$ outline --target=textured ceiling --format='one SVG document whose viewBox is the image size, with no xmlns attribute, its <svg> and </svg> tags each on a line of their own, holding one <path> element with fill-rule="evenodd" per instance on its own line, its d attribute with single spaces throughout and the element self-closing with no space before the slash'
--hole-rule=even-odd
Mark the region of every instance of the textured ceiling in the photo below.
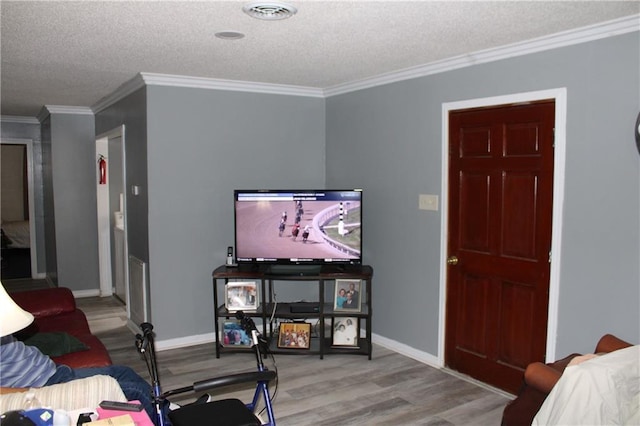
<svg viewBox="0 0 640 426">
<path fill-rule="evenodd" d="M 260 21 L 243 14 L 242 6 L 252 1 L 40 1 L 1 1 L 1 16 L 1 115 L 36 116 L 43 105 L 91 106 L 141 72 L 290 85 L 323 89 L 486 49 L 510 44 L 640 13 L 640 1 L 555 1 L 551 2 L 535 1 L 288 1 L 299 10 L 294 17 L 280 21 Z M 241 40 L 222 40 L 213 36 L 218 31 L 236 31 L 246 34 Z"/>
</svg>

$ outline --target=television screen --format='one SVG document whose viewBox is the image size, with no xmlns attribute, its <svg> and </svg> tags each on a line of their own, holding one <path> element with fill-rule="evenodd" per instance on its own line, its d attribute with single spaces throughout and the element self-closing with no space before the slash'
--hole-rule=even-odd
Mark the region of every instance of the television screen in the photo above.
<svg viewBox="0 0 640 426">
<path fill-rule="evenodd" d="M 236 262 L 241 263 L 290 264 L 325 264 L 329 263 L 362 264 L 361 247 L 362 190 L 235 190 L 234 194 L 235 198 L 235 232 Z"/>
</svg>

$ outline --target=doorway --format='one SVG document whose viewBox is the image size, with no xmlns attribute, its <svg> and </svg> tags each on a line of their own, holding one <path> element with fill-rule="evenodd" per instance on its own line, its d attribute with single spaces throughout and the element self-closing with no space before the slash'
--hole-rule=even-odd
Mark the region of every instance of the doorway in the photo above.
<svg viewBox="0 0 640 426">
<path fill-rule="evenodd" d="M 554 248 L 558 243 L 560 223 L 556 223 L 562 203 L 555 190 L 561 186 L 556 180 L 557 165 L 564 155 L 557 159 L 554 144 L 554 127 L 558 127 L 558 108 L 564 112 L 564 97 L 559 103 L 555 97 L 563 96 L 563 90 L 546 97 L 547 93 L 528 94 L 528 100 L 489 103 L 468 106 L 456 105 L 446 109 L 446 175 L 447 212 L 443 251 L 443 291 L 446 296 L 445 314 L 442 320 L 446 331 L 443 337 L 444 363 L 448 367 L 515 394 L 522 381 L 522 374 L 529 362 L 545 360 L 555 349 L 549 342 L 555 341 L 555 328 L 558 269 Z"/>
<path fill-rule="evenodd" d="M 96 140 L 96 172 L 99 258 L 100 280 L 100 290 L 101 296 L 109 296 L 114 295 L 128 306 L 128 266 L 126 260 L 128 255 L 126 217 L 126 207 L 125 148 L 124 125 L 98 136 Z M 99 165 L 103 161 L 106 173 L 105 178 L 101 180 Z"/>
<path fill-rule="evenodd" d="M 0 141 L 2 151 L 0 155 L 2 176 L 0 180 L 2 184 L 1 211 L 0 216 L 2 220 L 2 269 L 1 276 L 2 280 L 27 278 L 31 279 L 42 278 L 37 269 L 37 259 L 34 186 L 33 143 L 32 139 L 14 139 L 4 138 Z"/>
</svg>

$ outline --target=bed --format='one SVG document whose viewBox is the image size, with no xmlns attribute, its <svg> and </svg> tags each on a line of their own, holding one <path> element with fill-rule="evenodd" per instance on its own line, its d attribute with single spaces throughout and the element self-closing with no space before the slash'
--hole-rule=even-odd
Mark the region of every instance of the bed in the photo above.
<svg viewBox="0 0 640 426">
<path fill-rule="evenodd" d="M 18 248 L 30 248 L 30 233 L 29 220 L 24 221 L 3 221 L 1 226 L 3 236 L 2 247 L 11 249 Z"/>
</svg>

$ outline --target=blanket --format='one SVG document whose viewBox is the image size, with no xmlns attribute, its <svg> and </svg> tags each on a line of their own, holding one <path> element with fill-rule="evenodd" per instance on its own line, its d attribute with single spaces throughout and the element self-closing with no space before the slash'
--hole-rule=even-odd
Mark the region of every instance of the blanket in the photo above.
<svg viewBox="0 0 640 426">
<path fill-rule="evenodd" d="M 640 424 L 640 344 L 592 358 L 566 368 L 533 420 L 532 426 L 551 425 L 623 425 Z"/>
</svg>

